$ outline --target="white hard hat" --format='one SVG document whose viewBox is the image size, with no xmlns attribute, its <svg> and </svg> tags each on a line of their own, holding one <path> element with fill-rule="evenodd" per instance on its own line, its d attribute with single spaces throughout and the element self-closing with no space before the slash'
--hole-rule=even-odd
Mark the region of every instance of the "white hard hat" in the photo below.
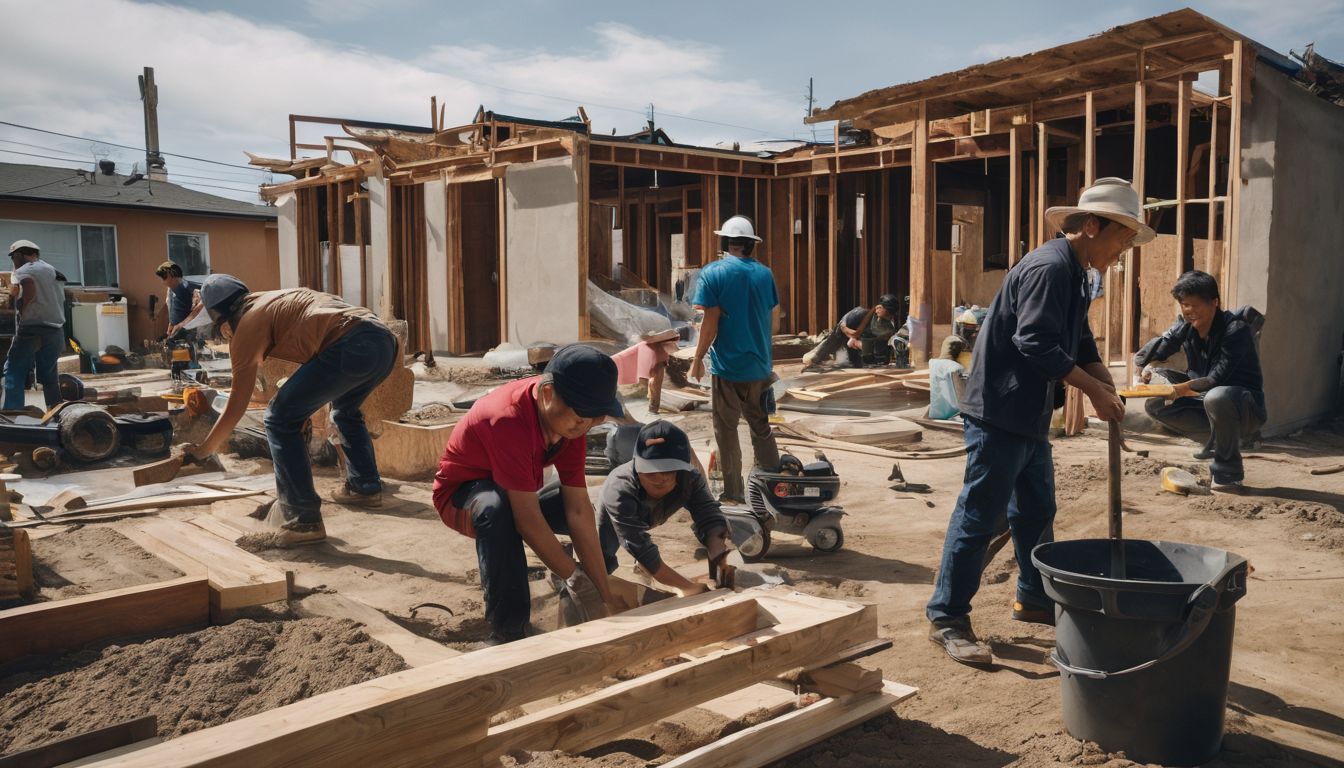
<svg viewBox="0 0 1344 768">
<path fill-rule="evenodd" d="M 200 289 L 202 305 L 208 310 L 222 312 L 227 310 L 230 303 L 240 294 L 245 294 L 250 291 L 244 283 L 231 275 L 223 274 L 213 274 L 206 278 Z"/>
<path fill-rule="evenodd" d="M 8 253 L 12 255 L 14 252 L 25 248 L 40 252 L 40 249 L 37 244 L 29 240 L 17 240 L 10 247 Z"/>
<path fill-rule="evenodd" d="M 736 215 L 726 220 L 719 229 L 713 233 L 723 237 L 734 238 L 745 238 L 761 242 L 761 238 L 756 236 L 752 222 L 746 216 Z"/>
</svg>

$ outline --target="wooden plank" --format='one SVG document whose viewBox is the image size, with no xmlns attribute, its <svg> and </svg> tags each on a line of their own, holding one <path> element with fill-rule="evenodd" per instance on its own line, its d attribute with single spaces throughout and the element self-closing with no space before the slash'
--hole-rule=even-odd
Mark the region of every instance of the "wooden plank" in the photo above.
<svg viewBox="0 0 1344 768">
<path fill-rule="evenodd" d="M 92 643 L 119 637 L 157 633 L 208 624 L 209 604 L 207 580 L 201 576 L 186 576 L 174 580 L 113 590 L 69 599 L 23 606 L 0 611 L 0 664 L 28 655 L 64 652 Z"/>
<path fill-rule="evenodd" d="M 378 468 L 383 476 L 399 479 L 423 479 L 437 470 L 439 461 L 455 424 L 423 426 L 384 420 L 380 435 L 373 442 Z"/>
<path fill-rule="evenodd" d="M 1045 211 L 1047 207 L 1048 152 L 1049 142 L 1049 134 L 1046 123 L 1042 122 L 1037 124 L 1038 133 L 1037 138 L 1037 161 L 1036 168 L 1037 174 L 1036 189 L 1036 205 L 1035 210 L 1037 238 L 1032 247 L 1038 247 L 1045 242 L 1051 239 L 1054 233 L 1048 230 L 1045 217 Z"/>
<path fill-rule="evenodd" d="M 911 338 L 912 358 L 919 362 L 927 361 L 932 355 L 933 318 L 934 306 L 932 262 L 932 252 L 936 227 L 935 220 L 936 196 L 935 172 L 928 151 L 929 130 L 926 101 L 920 100 L 918 107 L 918 115 L 914 130 L 911 167 L 909 275 L 910 313 L 917 319 L 920 338 Z"/>
<path fill-rule="evenodd" d="M 838 174 L 832 174 L 829 179 L 827 199 L 828 215 L 827 262 L 828 266 L 827 275 L 828 284 L 827 301 L 827 322 L 834 322 L 839 315 L 838 299 L 839 283 L 838 267 L 837 218 L 838 214 L 839 178 Z M 836 123 L 836 132 L 838 137 L 838 123 Z"/>
<path fill-rule="evenodd" d="M 1022 184 L 1020 134 L 1017 126 L 1011 126 L 1009 130 L 1009 170 L 1008 213 L 1008 264 L 1010 268 L 1016 264 L 1021 254 L 1021 188 Z"/>
<path fill-rule="evenodd" d="M 0 768 L 50 768 L 70 763 L 85 757 L 157 737 L 157 718 L 152 714 L 83 732 L 35 747 L 0 757 Z"/>
<path fill-rule="evenodd" d="M 1215 102 L 1210 105 L 1210 137 L 1207 161 L 1207 196 L 1209 200 L 1207 208 L 1206 241 L 1205 262 L 1210 265 L 1217 263 L 1221 264 L 1221 259 L 1215 261 L 1216 253 L 1215 243 L 1219 240 L 1215 235 L 1217 204 L 1213 199 L 1218 195 L 1216 189 L 1218 162 L 1218 118 L 1219 104 Z M 1223 280 L 1227 277 L 1220 269 L 1219 280 Z"/>
<path fill-rule="evenodd" d="M 761 606 L 780 621 L 771 628 L 735 640 L 731 646 L 696 659 L 641 676 L 490 729 L 486 742 L 477 747 L 487 764 L 512 750 L 557 750 L 577 752 L 597 746 L 629 731 L 722 695 L 876 636 L 877 626 L 875 607 L 813 598 L 805 601 L 762 599 Z"/>
<path fill-rule="evenodd" d="M 1229 179 L 1227 193 L 1228 201 L 1224 211 L 1224 239 L 1226 252 L 1224 274 L 1221 288 L 1222 306 L 1236 307 L 1238 300 L 1240 226 L 1239 219 L 1242 208 L 1240 198 L 1243 193 L 1241 160 L 1242 156 L 1243 114 L 1246 92 L 1245 72 L 1246 66 L 1243 40 L 1237 39 L 1233 41 L 1231 76 L 1231 111 L 1229 135 Z M 1253 54 L 1251 60 L 1253 65 L 1256 58 Z"/>
<path fill-rule="evenodd" d="M 591 683 L 617 670 L 758 629 L 764 618 L 755 599 L 743 595 L 714 592 L 674 601 L 672 606 L 649 616 L 633 612 L 497 646 L 316 696 L 278 709 L 186 735 L 135 753 L 93 764 L 99 767 L 132 766 L 155 768 L 194 766 L 253 768 L 302 765 L 376 765 L 382 768 L 459 764 L 466 751 L 461 748 L 484 737 L 490 714 Z"/>
<path fill-rule="evenodd" d="M 723 765 L 738 768 L 761 768 L 880 714 L 916 693 L 918 689 L 887 681 L 881 692 L 859 694 L 840 698 L 824 699 L 804 708 L 730 735 L 664 764 L 664 768 L 718 768 Z"/>
<path fill-rule="evenodd" d="M 809 671 L 805 675 L 805 687 L 824 696 L 837 697 L 859 693 L 880 691 L 884 684 L 881 670 L 865 668 L 853 663 L 842 663 Z"/>
<path fill-rule="evenodd" d="M 1133 358 L 1135 350 L 1134 332 L 1136 317 L 1135 294 L 1138 284 L 1140 261 L 1140 248 L 1134 247 L 1125 254 L 1124 288 L 1124 315 L 1122 319 L 1122 343 L 1121 348 L 1126 368 L 1125 384 L 1134 382 L 1134 367 Z M 1145 163 L 1147 118 L 1146 85 L 1141 79 L 1135 82 L 1134 109 L 1135 120 L 1133 144 L 1133 183 L 1141 204 L 1145 201 Z M 1141 52 L 1140 57 L 1140 73 L 1143 69 Z"/>
<path fill-rule="evenodd" d="M 179 568 L 204 568 L 209 582 L 212 613 L 288 600 L 288 577 L 286 573 L 258 557 L 235 546 L 233 542 L 188 522 L 159 518 L 139 522 L 131 526 L 128 535 L 147 550 Z"/>
<path fill-rule="evenodd" d="M 189 506 L 208 505 L 216 501 L 257 495 L 264 492 L 260 490 L 239 490 L 237 491 L 201 491 L 182 493 L 162 494 L 101 503 L 92 503 L 81 509 L 46 516 L 48 520 L 83 519 L 97 513 L 128 512 L 128 511 Z"/>
<path fill-rule="evenodd" d="M 1173 283 L 1184 272 L 1187 259 L 1186 240 L 1187 235 L 1186 222 L 1187 179 L 1189 162 L 1190 103 L 1192 83 L 1182 79 L 1178 85 L 1176 121 L 1177 134 L 1176 145 L 1176 242 L 1175 274 L 1171 277 Z"/>
</svg>

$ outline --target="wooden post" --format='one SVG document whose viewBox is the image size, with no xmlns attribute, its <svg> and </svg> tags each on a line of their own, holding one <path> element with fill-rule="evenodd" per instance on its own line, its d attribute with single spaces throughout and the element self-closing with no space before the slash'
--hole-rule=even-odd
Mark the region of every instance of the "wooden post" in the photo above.
<svg viewBox="0 0 1344 768">
<path fill-rule="evenodd" d="M 928 150 L 929 129 L 926 100 L 920 100 L 918 111 L 918 117 L 915 123 L 911 159 L 910 276 L 911 314 L 916 317 L 922 330 L 922 339 L 911 339 L 912 349 L 919 363 L 926 362 L 932 354 L 933 311 L 931 250 L 935 227 L 935 209 L 936 201 L 935 174 Z"/>
<path fill-rule="evenodd" d="M 817 277 L 816 228 L 815 220 L 816 202 L 816 176 L 809 176 L 807 180 L 807 193 L 806 197 L 807 215 L 807 233 L 808 243 L 807 247 L 808 295 L 808 325 L 811 333 L 818 333 L 821 327 L 817 321 L 817 295 L 818 291 Z"/>
<path fill-rule="evenodd" d="M 1187 179 L 1189 160 L 1189 136 L 1191 84 L 1188 80 L 1183 79 L 1178 82 L 1178 91 L 1176 125 L 1177 130 L 1176 163 L 1176 237 L 1177 241 L 1176 258 L 1176 273 L 1173 277 L 1173 283 L 1186 269 L 1186 239 L 1187 235 L 1186 218 Z"/>
<path fill-rule="evenodd" d="M 1218 102 L 1211 102 L 1210 107 L 1210 132 L 1209 149 L 1207 155 L 1208 172 L 1207 195 L 1208 201 L 1206 236 L 1206 263 L 1212 269 L 1216 252 L 1214 247 L 1215 239 L 1216 213 L 1218 203 L 1214 200 L 1218 196 L 1216 186 L 1217 178 L 1218 136 Z M 1226 275 L 1220 268 L 1219 277 L 1220 284 L 1226 279 Z"/>
<path fill-rule="evenodd" d="M 497 270 L 498 278 L 500 343 L 511 340 L 508 331 L 507 260 L 506 194 L 505 187 L 505 179 L 501 177 L 496 180 L 497 202 Z"/>
<path fill-rule="evenodd" d="M 578 229 L 577 266 L 579 273 L 577 292 L 577 301 L 578 313 L 577 324 L 580 338 L 590 337 L 590 321 L 587 302 L 587 287 L 591 261 L 590 248 L 590 227 L 591 217 L 589 208 L 590 192 L 589 140 L 585 137 L 578 137 L 574 144 L 572 158 L 577 178 L 578 218 Z M 672 292 L 669 281 L 668 292 Z"/>
<path fill-rule="evenodd" d="M 829 178 L 828 191 L 828 251 L 827 255 L 828 271 L 827 322 L 833 322 L 838 315 L 838 245 L 837 241 L 838 193 L 838 175 L 833 171 Z"/>
<path fill-rule="evenodd" d="M 881 181 L 879 200 L 880 210 L 880 237 L 877 257 L 879 261 L 879 293 L 895 292 L 891 284 L 890 265 L 890 184 L 889 171 L 883 170 L 879 172 Z M 897 318 L 895 322 L 900 323 L 905 318 Z"/>
<path fill-rule="evenodd" d="M 1054 233 L 1049 231 L 1045 216 L 1045 212 L 1047 205 L 1048 135 L 1045 122 L 1037 123 L 1038 130 L 1037 145 L 1037 177 L 1036 194 L 1037 238 L 1034 242 L 1034 248 L 1039 246 L 1050 239 Z"/>
<path fill-rule="evenodd" d="M 1018 127 L 1014 125 L 1009 128 L 1009 184 L 1007 252 L 1009 268 L 1015 265 L 1020 256 L 1021 228 L 1021 203 L 1022 185 L 1020 136 Z"/>
<path fill-rule="evenodd" d="M 1122 347 L 1126 368 L 1126 384 L 1134 382 L 1134 339 L 1136 315 L 1135 294 L 1138 284 L 1138 271 L 1141 267 L 1138 248 L 1132 248 L 1126 255 L 1123 331 Z M 1133 158 L 1133 185 L 1138 195 L 1141 207 L 1145 199 L 1144 188 L 1146 141 L 1146 87 L 1143 79 L 1135 81 L 1135 104 Z M 1141 52 L 1140 57 L 1140 72 L 1143 68 Z"/>
<path fill-rule="evenodd" d="M 1231 111 L 1229 135 L 1229 179 L 1224 212 L 1225 236 L 1225 263 L 1223 284 L 1221 290 L 1224 306 L 1237 306 L 1239 266 L 1239 217 L 1241 209 L 1240 198 L 1242 191 L 1241 151 L 1245 80 L 1245 69 L 1243 40 L 1233 40 L 1232 65 Z"/>
</svg>

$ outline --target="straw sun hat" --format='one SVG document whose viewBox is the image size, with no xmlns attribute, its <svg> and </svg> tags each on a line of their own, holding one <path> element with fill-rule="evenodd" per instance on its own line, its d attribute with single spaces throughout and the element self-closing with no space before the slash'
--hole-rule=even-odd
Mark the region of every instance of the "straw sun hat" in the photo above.
<svg viewBox="0 0 1344 768">
<path fill-rule="evenodd" d="M 1045 213 L 1046 222 L 1052 232 L 1060 231 L 1066 218 L 1076 213 L 1089 213 L 1120 223 L 1136 232 L 1133 245 L 1142 245 L 1153 240 L 1157 234 L 1144 222 L 1144 213 L 1137 193 L 1127 180 L 1115 177 L 1101 178 L 1082 193 L 1076 206 L 1058 206 L 1047 209 Z"/>
</svg>

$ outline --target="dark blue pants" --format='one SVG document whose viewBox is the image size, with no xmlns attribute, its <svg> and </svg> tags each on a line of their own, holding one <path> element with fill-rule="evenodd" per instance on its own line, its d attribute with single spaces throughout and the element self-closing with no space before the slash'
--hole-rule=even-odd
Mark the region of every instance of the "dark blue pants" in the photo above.
<svg viewBox="0 0 1344 768">
<path fill-rule="evenodd" d="M 464 483 L 452 496 L 451 505 L 468 513 L 476 530 L 476 546 L 481 585 L 484 594 L 486 618 L 492 626 L 495 639 L 506 643 L 525 637 L 530 618 L 531 599 L 524 539 L 516 528 L 507 492 L 488 479 Z M 560 483 L 549 483 L 538 494 L 542 514 L 553 533 L 570 535 Z M 613 545 L 610 557 L 606 558 L 608 574 L 614 570 L 616 563 Z M 609 544 L 603 531 L 604 555 Z M 615 533 L 612 529 L 609 534 L 615 544 Z"/>
<path fill-rule="evenodd" d="M 25 392 L 28 374 L 36 367 L 36 379 L 42 387 L 47 409 L 62 401 L 59 391 L 57 368 L 59 358 L 65 347 L 64 328 L 40 325 L 20 326 L 12 342 L 4 364 L 4 391 L 3 410 L 22 410 L 25 406 Z"/>
<path fill-rule="evenodd" d="M 926 616 L 936 623 L 968 617 L 972 600 L 980 585 L 987 546 L 1006 514 L 1019 567 L 1016 598 L 1029 608 L 1050 608 L 1052 603 L 1043 591 L 1040 573 L 1031 562 L 1030 551 L 1039 543 L 1053 540 L 1053 521 L 1056 513 L 1052 451 L 1048 440 L 1029 438 L 1006 431 L 964 415 L 967 456 L 963 488 L 948 525 L 933 597 L 926 606 Z"/>
<path fill-rule="evenodd" d="M 1240 387 L 1223 386 L 1213 388 L 1199 398 L 1177 398 L 1169 403 L 1159 398 L 1151 398 L 1145 404 L 1145 410 L 1154 421 L 1171 430 L 1203 444 L 1215 455 L 1211 465 L 1211 473 L 1215 482 L 1224 483 L 1244 480 L 1244 468 L 1240 449 L 1242 440 L 1255 434 L 1266 421 L 1266 413 L 1250 390 Z"/>
<path fill-rule="evenodd" d="M 380 324 L 365 321 L 303 365 L 291 376 L 269 404 L 264 419 L 274 467 L 279 507 L 287 526 L 315 525 L 321 522 L 321 501 L 314 488 L 308 448 L 302 436 L 303 424 L 324 405 L 330 402 L 333 422 L 340 436 L 346 460 L 347 486 L 360 493 L 371 494 L 382 489 L 371 440 L 360 407 L 371 391 L 390 374 L 396 361 L 397 343 L 391 332 Z"/>
</svg>

